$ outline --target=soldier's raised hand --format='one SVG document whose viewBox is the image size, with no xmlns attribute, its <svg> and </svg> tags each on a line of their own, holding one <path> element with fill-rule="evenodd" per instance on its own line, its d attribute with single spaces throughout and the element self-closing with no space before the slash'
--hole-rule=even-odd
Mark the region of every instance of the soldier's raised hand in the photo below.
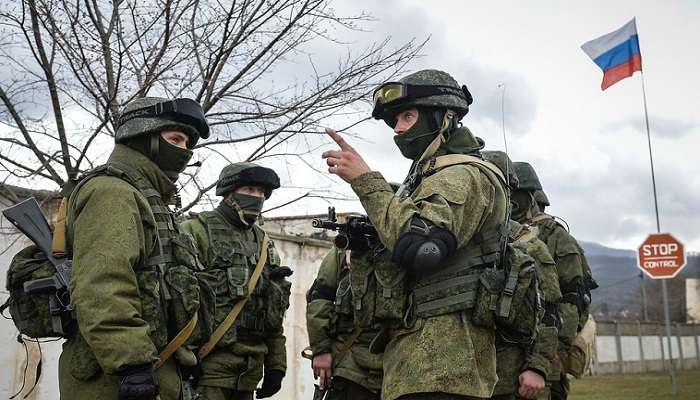
<svg viewBox="0 0 700 400">
<path fill-rule="evenodd" d="M 322 157 L 326 162 L 329 167 L 328 171 L 333 174 L 337 175 L 345 181 L 349 183 L 360 175 L 370 171 L 370 168 L 359 154 L 351 145 L 347 143 L 341 135 L 331 128 L 325 128 L 326 132 L 340 148 L 340 150 L 330 150 L 322 153 Z"/>
</svg>

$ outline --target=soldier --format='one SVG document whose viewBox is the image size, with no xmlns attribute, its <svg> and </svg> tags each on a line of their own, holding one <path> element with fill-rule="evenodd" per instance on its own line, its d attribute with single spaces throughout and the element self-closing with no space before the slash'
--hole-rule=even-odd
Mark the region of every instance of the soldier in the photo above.
<svg viewBox="0 0 700 400">
<path fill-rule="evenodd" d="M 67 214 L 67 237 L 73 262 L 70 290 L 79 329 L 71 334 L 64 344 L 59 363 L 59 384 L 61 399 L 154 399 L 173 400 L 182 398 L 183 387 L 176 360 L 165 356 L 163 352 L 168 342 L 182 328 L 174 318 L 166 317 L 166 308 L 171 306 L 161 296 L 160 285 L 168 277 L 168 271 L 177 264 L 186 268 L 194 268 L 193 248 L 188 248 L 186 238 L 180 236 L 167 203 L 172 205 L 176 191 L 174 182 L 187 165 L 198 139 L 209 137 L 209 129 L 201 107 L 191 99 L 168 100 L 149 97 L 129 102 L 120 118 L 115 138 L 116 144 L 106 164 L 89 173 L 73 191 L 69 199 Z M 154 369 L 156 360 L 162 367 Z"/>
<path fill-rule="evenodd" d="M 587 310 L 590 303 L 590 285 L 586 284 L 587 263 L 578 242 L 572 237 L 564 227 L 547 214 L 539 212 L 535 200 L 535 192 L 543 189 L 534 169 L 530 164 L 523 162 L 516 162 L 515 167 L 520 183 L 519 189 L 515 191 L 512 198 L 514 205 L 513 218 L 522 223 L 528 224 L 537 228 L 539 239 L 546 243 L 556 264 L 562 296 L 562 300 L 558 307 L 561 323 L 559 330 L 558 360 L 553 364 L 554 376 L 551 386 L 551 393 L 552 399 L 566 399 L 568 395 L 569 385 L 566 371 L 562 371 L 561 362 L 567 358 L 569 348 L 588 317 Z M 595 283 L 591 277 L 590 282 Z"/>
<path fill-rule="evenodd" d="M 202 400 L 250 400 L 258 383 L 263 377 L 262 385 L 257 391 L 257 398 L 270 397 L 279 391 L 286 371 L 286 350 L 282 324 L 285 312 L 289 305 L 291 283 L 285 279 L 293 273 L 289 267 L 280 266 L 280 259 L 272 242 L 268 243 L 266 234 L 256 223 L 265 201 L 280 185 L 278 175 L 272 170 L 246 161 L 227 165 L 221 172 L 216 187 L 216 194 L 224 198 L 215 210 L 203 212 L 181 224 L 181 228 L 193 236 L 206 267 L 216 294 L 215 326 L 220 328 L 238 302 L 246 301 L 233 326 L 222 328 L 222 338 L 214 337 L 205 347 L 214 348 L 208 355 L 200 351 L 201 374 L 197 388 Z M 260 279 L 256 282 L 252 293 L 247 292 L 250 281 L 255 279 L 258 266 L 262 267 Z"/>
<path fill-rule="evenodd" d="M 546 246 L 528 226 L 509 220 L 509 242 L 535 259 L 539 285 L 537 289 L 542 300 L 544 313 L 537 329 L 537 336 L 533 344 L 528 341 L 506 340 L 498 331 L 496 338 L 497 360 L 497 374 L 499 378 L 491 398 L 495 400 L 508 400 L 516 398 L 533 398 L 544 389 L 546 380 L 551 371 L 551 363 L 556 354 L 558 317 L 557 306 L 562 297 L 559 287 L 555 264 Z M 500 151 L 483 151 L 483 158 L 497 165 L 508 179 L 510 190 L 518 190 L 519 183 L 514 166 L 507 154 Z M 525 319 L 538 318 L 525 312 L 520 318 Z"/>
<path fill-rule="evenodd" d="M 472 98 L 466 87 L 461 86 L 447 73 L 435 70 L 422 70 L 394 82 L 385 83 L 375 90 L 373 117 L 384 120 L 395 132 L 394 140 L 402 155 L 414 161 L 406 181 L 396 195 L 381 174 L 370 169 L 358 153 L 333 130 L 326 129 L 341 150 L 323 152 L 331 174 L 336 174 L 351 185 L 375 227 L 381 241 L 391 252 L 399 270 L 405 272 L 407 313 L 402 327 L 388 331 L 389 341 L 384 353 L 383 399 L 465 399 L 490 397 L 496 380 L 494 334 L 493 328 L 478 326 L 471 320 L 480 273 L 498 261 L 502 241 L 500 232 L 506 219 L 507 199 L 498 169 L 480 159 L 479 152 L 485 143 L 458 122 L 468 111 Z"/>
<path fill-rule="evenodd" d="M 380 332 L 376 327 L 362 328 L 355 324 L 353 293 L 351 289 L 351 274 L 357 271 L 365 271 L 369 265 L 379 262 L 387 262 L 390 256 L 384 251 L 375 252 L 371 250 L 342 250 L 334 247 L 323 260 L 317 277 L 307 295 L 307 324 L 314 376 L 319 378 L 319 389 L 329 391 L 326 400 L 379 400 L 382 381 L 382 354 L 372 354 L 369 349 L 370 342 Z"/>
</svg>

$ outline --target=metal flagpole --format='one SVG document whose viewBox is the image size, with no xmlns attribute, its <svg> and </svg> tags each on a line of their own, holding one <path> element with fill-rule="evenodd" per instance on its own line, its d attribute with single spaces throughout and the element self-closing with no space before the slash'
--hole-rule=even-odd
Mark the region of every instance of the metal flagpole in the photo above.
<svg viewBox="0 0 700 400">
<path fill-rule="evenodd" d="M 676 377 L 676 373 L 673 358 L 671 340 L 670 315 L 668 300 L 668 292 L 666 279 L 662 279 L 662 292 L 664 307 L 665 323 L 668 351 L 669 369 L 673 394 L 677 394 Z M 646 128 L 650 161 L 651 173 L 654 199 L 657 233 L 661 233 L 660 224 L 655 176 L 654 169 L 650 133 L 648 111 L 645 87 L 645 82 L 643 70 L 640 71 L 641 75 L 644 107 Z"/>
</svg>

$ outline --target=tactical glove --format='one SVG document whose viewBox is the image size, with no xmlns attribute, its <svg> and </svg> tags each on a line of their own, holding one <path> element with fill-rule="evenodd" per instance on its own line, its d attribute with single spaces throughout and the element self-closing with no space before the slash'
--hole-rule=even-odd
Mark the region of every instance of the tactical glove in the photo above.
<svg viewBox="0 0 700 400">
<path fill-rule="evenodd" d="M 128 367 L 120 373 L 121 377 L 119 387 L 119 400 L 153 400 L 159 393 L 159 387 L 154 373 L 153 364 L 147 364 L 137 365 Z"/>
<path fill-rule="evenodd" d="M 270 271 L 270 279 L 274 280 L 278 280 L 291 276 L 293 273 L 293 271 L 290 267 L 286 266 L 280 266 Z"/>
<path fill-rule="evenodd" d="M 281 388 L 281 384 L 285 374 L 283 371 L 275 370 L 265 370 L 264 377 L 261 387 L 256 390 L 256 398 L 258 399 L 270 397 L 277 393 Z"/>
</svg>

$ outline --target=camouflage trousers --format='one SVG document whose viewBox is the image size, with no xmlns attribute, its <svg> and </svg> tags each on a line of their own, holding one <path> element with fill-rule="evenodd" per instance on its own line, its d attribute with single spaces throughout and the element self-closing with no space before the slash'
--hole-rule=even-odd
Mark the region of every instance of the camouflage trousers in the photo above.
<svg viewBox="0 0 700 400">
<path fill-rule="evenodd" d="M 361 385 L 344 378 L 336 376 L 333 380 L 332 386 L 324 400 L 380 400 L 380 395 L 369 390 Z"/>
<path fill-rule="evenodd" d="M 207 386 L 199 386 L 196 391 L 199 396 L 195 395 L 195 399 L 200 400 L 253 400 L 253 391 L 240 391 L 228 388 Z"/>
</svg>

